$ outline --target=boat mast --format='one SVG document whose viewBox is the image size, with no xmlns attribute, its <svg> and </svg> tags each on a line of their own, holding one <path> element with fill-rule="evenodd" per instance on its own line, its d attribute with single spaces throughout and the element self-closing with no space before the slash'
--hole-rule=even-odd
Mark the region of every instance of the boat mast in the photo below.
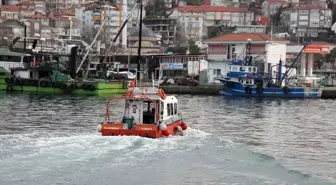
<svg viewBox="0 0 336 185">
<path fill-rule="evenodd" d="M 140 3 L 140 20 L 139 24 L 140 22 L 139 29 L 139 37 L 138 44 L 139 42 L 138 49 L 137 64 L 137 80 L 140 80 L 140 66 L 141 52 L 141 48 L 142 36 L 141 38 L 142 34 L 142 13 L 143 5 L 141 0 Z"/>
</svg>

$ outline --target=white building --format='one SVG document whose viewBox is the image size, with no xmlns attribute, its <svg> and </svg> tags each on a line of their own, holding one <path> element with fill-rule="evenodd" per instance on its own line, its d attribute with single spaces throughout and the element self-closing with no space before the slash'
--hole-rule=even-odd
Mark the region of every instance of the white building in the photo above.
<svg viewBox="0 0 336 185">
<path fill-rule="evenodd" d="M 269 16 L 277 13 L 278 8 L 280 8 L 282 6 L 287 4 L 287 1 L 285 0 L 265 0 L 262 4 L 262 11 L 264 16 Z"/>
<path fill-rule="evenodd" d="M 203 37 L 208 35 L 207 32 L 207 26 L 220 25 L 234 26 L 239 25 L 250 25 L 254 18 L 254 14 L 245 9 L 234 7 L 211 6 L 207 5 L 203 5 L 201 6 L 184 6 L 176 8 L 170 16 L 177 19 L 179 25 L 186 36 L 187 39 L 192 39 L 199 40 Z"/>
<path fill-rule="evenodd" d="M 324 32 L 328 32 L 332 24 L 332 11 L 326 8 L 321 7 L 312 5 L 298 5 L 283 12 L 281 18 L 283 19 L 281 20 L 283 25 L 289 27 L 290 32 L 294 34 L 298 37 L 302 37 L 307 36 L 316 37 L 320 33 Z"/>
<path fill-rule="evenodd" d="M 209 39 L 204 41 L 208 45 L 207 54 L 208 52 L 209 72 L 210 73 L 209 82 L 214 81 L 214 78 L 220 76 L 226 76 L 229 70 L 228 66 L 232 59 L 239 59 L 243 60 L 247 54 L 253 57 L 253 61 L 258 65 L 259 72 L 268 72 L 274 65 L 278 64 L 279 60 L 285 61 L 286 55 L 286 44 L 289 43 L 288 41 L 276 38 L 272 38 L 267 35 L 263 33 L 235 33 L 231 34 L 227 34 L 217 37 Z M 250 43 L 250 49 L 247 47 Z"/>
</svg>

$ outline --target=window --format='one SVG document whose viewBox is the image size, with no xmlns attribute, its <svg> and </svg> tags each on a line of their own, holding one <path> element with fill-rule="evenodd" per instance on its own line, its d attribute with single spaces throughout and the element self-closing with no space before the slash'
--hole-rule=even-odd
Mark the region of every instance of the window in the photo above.
<svg viewBox="0 0 336 185">
<path fill-rule="evenodd" d="M 253 68 L 253 72 L 256 72 L 257 71 L 256 68 Z"/>
<path fill-rule="evenodd" d="M 245 67 L 240 67 L 240 71 L 243 72 L 245 71 Z"/>
<path fill-rule="evenodd" d="M 174 114 L 177 114 L 177 103 L 174 103 Z"/>
<path fill-rule="evenodd" d="M 167 104 L 167 116 L 170 116 L 170 104 Z"/>
<path fill-rule="evenodd" d="M 174 104 L 170 103 L 170 112 L 172 116 L 174 113 L 173 109 L 173 105 Z"/>
<path fill-rule="evenodd" d="M 248 69 L 248 72 L 252 72 L 252 68 L 250 66 Z"/>
</svg>

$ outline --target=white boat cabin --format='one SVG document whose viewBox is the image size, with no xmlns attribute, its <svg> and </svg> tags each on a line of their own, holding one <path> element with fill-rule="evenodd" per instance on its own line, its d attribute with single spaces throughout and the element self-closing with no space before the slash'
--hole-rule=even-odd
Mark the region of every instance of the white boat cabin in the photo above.
<svg viewBox="0 0 336 185">
<path fill-rule="evenodd" d="M 237 72 L 252 73 L 257 73 L 257 67 L 253 66 L 239 65 L 229 65 L 229 71 L 232 72 Z"/>
<path fill-rule="evenodd" d="M 160 96 L 157 88 L 149 87 L 143 87 L 141 88 L 135 87 L 134 92 L 134 97 L 125 99 L 125 103 L 124 112 L 123 123 L 132 124 L 132 125 L 137 124 L 158 124 L 159 121 L 164 121 L 168 125 L 180 119 L 180 115 L 178 109 L 178 101 L 175 96 L 171 95 L 167 95 L 164 101 Z M 133 127 L 129 124 L 128 127 L 130 129 Z"/>
</svg>

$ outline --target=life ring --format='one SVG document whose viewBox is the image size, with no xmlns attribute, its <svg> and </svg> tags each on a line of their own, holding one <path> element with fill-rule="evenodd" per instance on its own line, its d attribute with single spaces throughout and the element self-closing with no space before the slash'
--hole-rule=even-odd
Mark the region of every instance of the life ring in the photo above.
<svg viewBox="0 0 336 185">
<path fill-rule="evenodd" d="M 32 66 L 38 67 L 41 67 L 41 63 L 39 62 L 34 62 L 33 61 Z"/>
<path fill-rule="evenodd" d="M 163 90 L 164 89 L 159 89 L 159 93 L 160 97 L 164 100 L 166 99 L 166 95 Z"/>
<path fill-rule="evenodd" d="M 249 73 L 248 76 L 248 78 L 253 78 L 254 77 L 253 73 Z"/>
</svg>

